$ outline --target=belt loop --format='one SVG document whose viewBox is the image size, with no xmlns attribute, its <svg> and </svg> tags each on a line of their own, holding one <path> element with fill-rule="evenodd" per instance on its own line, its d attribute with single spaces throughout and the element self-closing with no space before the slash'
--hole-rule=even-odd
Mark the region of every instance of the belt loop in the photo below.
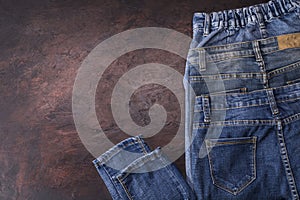
<svg viewBox="0 0 300 200">
<path fill-rule="evenodd" d="M 199 53 L 198 57 L 199 71 L 205 71 L 206 69 L 206 59 L 205 50 L 202 48 L 198 50 L 198 55 Z"/>
<path fill-rule="evenodd" d="M 258 22 L 261 35 L 262 38 L 266 38 L 268 37 L 268 33 L 267 32 L 265 23 L 264 18 L 264 14 L 262 8 L 260 6 L 256 6 L 255 9 L 257 20 Z"/>
<path fill-rule="evenodd" d="M 210 22 L 211 24 L 210 14 L 209 13 L 205 13 L 204 29 L 204 31 L 203 35 L 205 36 L 209 35 L 210 31 Z"/>
<path fill-rule="evenodd" d="M 261 53 L 259 41 L 258 40 L 254 40 L 253 42 L 252 40 L 252 45 L 255 56 L 257 62 L 262 62 L 263 60 Z"/>
<path fill-rule="evenodd" d="M 279 113 L 279 112 L 276 101 L 274 96 L 273 89 L 268 89 L 267 91 L 266 89 L 268 100 L 269 100 L 269 104 L 273 115 L 275 118 Z"/>
<path fill-rule="evenodd" d="M 208 123 L 209 122 L 211 121 L 210 115 L 211 117 L 210 106 L 210 99 L 208 95 L 204 95 L 206 96 L 203 96 L 202 101 L 203 106 L 204 118 L 204 122 Z"/>
</svg>

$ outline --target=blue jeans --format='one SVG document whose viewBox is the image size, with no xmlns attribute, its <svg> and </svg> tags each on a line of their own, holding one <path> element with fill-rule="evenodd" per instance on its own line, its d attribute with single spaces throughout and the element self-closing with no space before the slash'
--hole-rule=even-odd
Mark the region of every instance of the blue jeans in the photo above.
<svg viewBox="0 0 300 200">
<path fill-rule="evenodd" d="M 185 73 L 183 82 L 185 87 L 185 120 L 186 166 L 187 180 L 184 179 L 173 164 L 166 165 L 167 159 L 159 148 L 152 151 L 140 137 L 129 138 L 123 141 L 93 161 L 98 171 L 108 188 L 113 199 L 202 199 L 206 200 L 213 199 L 299 199 L 300 183 L 300 36 L 300 2 L 296 0 L 276 0 L 266 3 L 244 8 L 210 13 L 195 13 L 193 20 L 193 38 L 188 55 Z M 135 152 L 134 156 L 127 156 L 124 150 Z M 158 166 L 163 166 L 156 170 L 152 170 Z"/>
<path fill-rule="evenodd" d="M 153 151 L 152 151 L 140 136 L 129 138 L 121 142 L 93 161 L 94 164 L 107 187 L 111 195 L 114 200 L 133 200 L 131 199 L 150 200 L 162 199 L 167 200 L 193 200 L 195 197 L 192 190 L 186 182 L 176 167 L 172 164 L 167 164 L 170 163 L 159 147 Z"/>
</svg>

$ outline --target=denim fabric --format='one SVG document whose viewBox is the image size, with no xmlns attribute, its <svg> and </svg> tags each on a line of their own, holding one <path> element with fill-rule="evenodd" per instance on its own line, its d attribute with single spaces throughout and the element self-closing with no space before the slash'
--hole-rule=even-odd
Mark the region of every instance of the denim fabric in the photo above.
<svg viewBox="0 0 300 200">
<path fill-rule="evenodd" d="M 186 162 L 187 178 L 198 199 L 244 199 L 299 199 L 300 185 L 300 59 L 300 1 L 277 0 L 245 8 L 209 13 L 195 13 L 193 20 L 193 40 L 190 47 L 184 78 L 184 82 L 186 93 L 186 145 L 190 147 L 186 153 Z"/>
<path fill-rule="evenodd" d="M 147 144 L 143 140 L 140 136 L 139 136 L 126 139 L 113 147 L 105 153 L 98 157 L 93 162 L 98 172 L 102 178 L 114 200 L 156 200 L 160 199 L 165 200 L 193 200 L 195 197 L 190 188 L 176 167 L 168 161 L 160 148 L 151 151 Z"/>
<path fill-rule="evenodd" d="M 193 20 L 193 39 L 190 45 L 183 82 L 185 89 L 185 118 L 186 166 L 187 180 L 184 179 L 173 164 L 168 164 L 166 157 L 159 148 L 152 151 L 145 143 L 141 137 L 132 137 L 121 142 L 93 161 L 93 162 L 114 200 L 153 200 L 167 199 L 174 200 L 188 199 L 211 200 L 244 200 L 263 199 L 270 200 L 289 199 L 299 200 L 300 182 L 300 35 L 300 0 L 274 0 L 266 3 L 243 8 L 210 13 L 195 13 Z"/>
</svg>

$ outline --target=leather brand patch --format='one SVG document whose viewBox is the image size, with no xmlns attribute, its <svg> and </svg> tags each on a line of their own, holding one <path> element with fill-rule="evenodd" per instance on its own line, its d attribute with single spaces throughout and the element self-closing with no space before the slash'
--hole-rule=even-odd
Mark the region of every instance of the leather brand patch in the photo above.
<svg viewBox="0 0 300 200">
<path fill-rule="evenodd" d="M 291 48 L 295 48 L 300 47 L 300 33 L 292 33 L 294 34 L 289 34 L 277 36 L 277 38 L 279 49 L 280 50 Z"/>
</svg>

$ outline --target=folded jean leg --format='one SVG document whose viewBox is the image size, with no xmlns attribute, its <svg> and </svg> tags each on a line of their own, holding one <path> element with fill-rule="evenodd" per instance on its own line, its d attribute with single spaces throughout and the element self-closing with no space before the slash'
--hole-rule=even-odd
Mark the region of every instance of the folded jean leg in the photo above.
<svg viewBox="0 0 300 200">
<path fill-rule="evenodd" d="M 177 200 L 191 200 L 195 199 L 194 194 L 174 164 L 170 163 L 160 147 L 149 153 L 149 148 L 140 137 L 133 137 L 125 140 L 114 147 L 93 161 L 99 173 L 111 194 L 114 200 L 126 200 L 130 199 L 145 200 L 170 200 L 168 199 Z M 130 155 L 133 153 L 132 149 L 136 154 Z M 131 152 L 125 151 L 130 149 Z"/>
<path fill-rule="evenodd" d="M 144 142 L 140 136 L 135 136 L 137 137 L 132 137 L 122 141 L 97 158 L 93 160 L 93 162 L 99 174 L 103 180 L 107 187 L 113 199 L 124 199 L 120 194 L 120 190 L 122 190 L 122 186 L 111 179 L 116 175 L 120 172 L 120 171 L 131 163 L 138 158 L 150 152 L 150 148 Z"/>
</svg>

